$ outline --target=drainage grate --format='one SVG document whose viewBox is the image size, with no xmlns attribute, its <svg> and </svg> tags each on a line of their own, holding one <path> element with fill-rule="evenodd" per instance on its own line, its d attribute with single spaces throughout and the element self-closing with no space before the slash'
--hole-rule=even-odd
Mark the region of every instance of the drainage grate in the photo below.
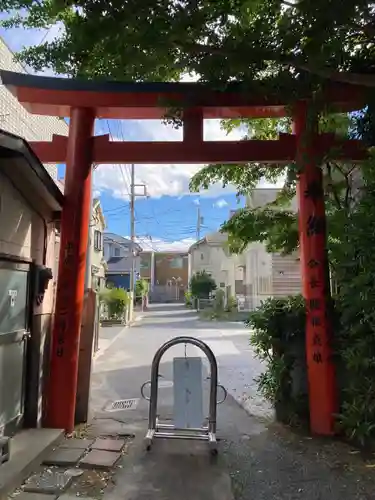
<svg viewBox="0 0 375 500">
<path fill-rule="evenodd" d="M 139 398 L 132 398 L 134 399 L 129 399 L 117 400 L 107 404 L 105 410 L 110 412 L 117 411 L 132 410 L 136 409 L 137 406 L 139 401 Z"/>
</svg>

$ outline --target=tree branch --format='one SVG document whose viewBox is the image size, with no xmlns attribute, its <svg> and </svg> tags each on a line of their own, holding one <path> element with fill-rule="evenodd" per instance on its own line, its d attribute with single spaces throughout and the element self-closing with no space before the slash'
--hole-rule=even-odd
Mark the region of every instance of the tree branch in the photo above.
<svg viewBox="0 0 375 500">
<path fill-rule="evenodd" d="M 280 61 L 280 64 L 287 65 L 325 79 L 332 80 L 337 82 L 371 88 L 375 88 L 375 75 L 356 73 L 338 71 L 334 69 L 324 68 L 315 68 L 307 64 L 300 63 L 297 58 L 291 60 L 291 56 L 287 56 L 284 61 Z M 194 54 L 200 54 L 219 55 L 223 57 L 234 57 L 236 51 L 227 49 L 223 47 L 219 47 L 210 45 L 205 45 L 198 43 L 189 44 L 187 45 L 176 42 L 178 48 L 187 50 Z M 268 56 L 271 61 L 272 57 L 271 54 Z M 274 55 L 273 59 L 278 58 Z M 265 61 L 268 58 L 264 58 Z"/>
<path fill-rule="evenodd" d="M 327 174 L 329 178 L 329 182 L 328 186 L 333 196 L 334 201 L 335 201 L 338 208 L 340 209 L 342 208 L 340 199 L 337 193 L 333 183 L 332 174 L 332 168 L 330 162 L 326 162 L 326 164 Z"/>
<path fill-rule="evenodd" d="M 322 78 L 331 80 L 343 83 L 371 88 L 375 88 L 375 75 L 364 74 L 347 72 L 342 72 L 335 70 L 322 68 L 322 69 L 313 68 L 309 66 L 304 64 L 300 64 L 294 61 L 289 61 L 287 64 L 296 68 L 307 72 L 313 74 Z"/>
</svg>

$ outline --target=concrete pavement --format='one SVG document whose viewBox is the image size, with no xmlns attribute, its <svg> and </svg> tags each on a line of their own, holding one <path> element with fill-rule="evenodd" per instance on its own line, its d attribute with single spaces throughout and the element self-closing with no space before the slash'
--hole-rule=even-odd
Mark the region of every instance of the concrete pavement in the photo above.
<svg viewBox="0 0 375 500">
<path fill-rule="evenodd" d="M 373 463 L 364 461 L 351 447 L 336 442 L 313 439 L 303 435 L 299 436 L 272 422 L 272 409 L 257 395 L 253 377 L 261 373 L 262 365 L 254 357 L 248 343 L 249 334 L 242 325 L 200 321 L 194 312 L 185 310 L 181 305 L 152 306 L 141 322 L 119 334 L 95 362 L 92 384 L 92 403 L 95 416 L 94 423 L 114 429 L 121 434 L 135 434 L 135 439 L 117 473 L 112 488 L 105 490 L 104 500 L 174 500 L 177 496 L 181 499 L 228 500 L 304 499 L 309 500 L 364 500 L 372 498 L 375 487 Z M 219 459 L 214 463 L 210 460 L 205 443 L 157 441 L 150 453 L 145 452 L 142 443 L 147 428 L 148 402 L 141 400 L 135 410 L 107 411 L 113 401 L 139 397 L 139 388 L 144 381 L 149 379 L 152 357 L 161 344 L 179 335 L 195 336 L 207 342 L 217 356 L 220 382 L 227 388 L 229 395 L 225 403 L 218 408 L 218 436 L 222 439 Z M 166 353 L 160 366 L 160 373 L 165 377 L 159 392 L 159 415 L 165 419 L 172 419 L 172 357 L 184 355 L 184 346 L 177 346 Z M 187 346 L 186 355 L 197 355 L 196 348 Z"/>
</svg>

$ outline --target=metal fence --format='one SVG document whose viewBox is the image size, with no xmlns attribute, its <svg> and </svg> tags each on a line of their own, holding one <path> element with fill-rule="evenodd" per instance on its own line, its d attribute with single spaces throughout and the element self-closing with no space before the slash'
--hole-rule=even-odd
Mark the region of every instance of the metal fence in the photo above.
<svg viewBox="0 0 375 500">
<path fill-rule="evenodd" d="M 154 285 L 150 291 L 149 296 L 151 302 L 156 303 L 171 303 L 175 302 L 182 303 L 184 302 L 184 294 L 185 290 L 180 287 L 172 285 Z"/>
</svg>

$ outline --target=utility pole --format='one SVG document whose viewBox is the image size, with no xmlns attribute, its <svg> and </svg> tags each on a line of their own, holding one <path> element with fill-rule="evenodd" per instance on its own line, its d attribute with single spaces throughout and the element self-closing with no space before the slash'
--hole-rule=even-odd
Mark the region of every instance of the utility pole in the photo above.
<svg viewBox="0 0 375 500">
<path fill-rule="evenodd" d="M 131 166 L 131 174 L 130 197 L 130 212 L 131 254 L 131 264 L 130 287 L 131 300 L 130 309 L 129 320 L 131 320 L 133 315 L 134 298 L 135 276 L 135 267 L 137 253 L 135 249 L 135 240 L 136 236 L 135 229 L 135 196 L 143 196 L 147 197 L 147 189 L 145 184 L 135 184 L 135 166 L 133 163 Z M 135 190 L 136 187 L 143 187 L 143 193 L 136 193 Z"/>
<path fill-rule="evenodd" d="M 131 265 L 130 286 L 130 290 L 132 295 L 134 292 L 134 285 L 135 263 L 135 166 L 133 163 L 131 166 L 131 183 L 130 190 L 131 188 L 130 197 L 130 223 L 131 243 L 132 241 L 131 250 Z"/>
<path fill-rule="evenodd" d="M 197 221 L 196 234 L 196 238 L 198 242 L 200 239 L 201 229 L 201 225 L 203 222 L 203 217 L 201 216 L 200 205 L 198 205 L 197 210 Z"/>
</svg>

